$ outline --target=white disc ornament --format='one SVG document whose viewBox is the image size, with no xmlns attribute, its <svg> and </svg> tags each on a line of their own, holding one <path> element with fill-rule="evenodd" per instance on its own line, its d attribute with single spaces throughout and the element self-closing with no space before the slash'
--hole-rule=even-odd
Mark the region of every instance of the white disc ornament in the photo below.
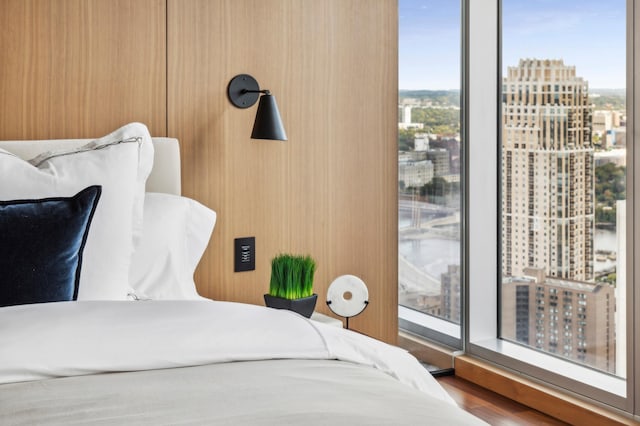
<svg viewBox="0 0 640 426">
<path fill-rule="evenodd" d="M 327 292 L 326 302 L 332 312 L 340 316 L 347 318 L 347 329 L 348 327 L 348 319 L 359 314 L 365 309 L 368 304 L 368 290 L 366 285 L 359 277 L 352 275 L 343 275 L 336 278 L 330 285 Z"/>
</svg>

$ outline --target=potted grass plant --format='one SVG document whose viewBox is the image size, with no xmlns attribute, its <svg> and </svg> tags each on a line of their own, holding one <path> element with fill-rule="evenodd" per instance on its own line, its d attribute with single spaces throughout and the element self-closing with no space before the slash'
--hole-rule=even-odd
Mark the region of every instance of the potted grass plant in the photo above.
<svg viewBox="0 0 640 426">
<path fill-rule="evenodd" d="M 288 254 L 280 254 L 272 259 L 271 266 L 271 276 L 269 289 L 269 293 L 264 295 L 264 298 L 266 306 L 279 309 L 286 309 L 291 310 L 309 318 L 314 311 L 318 295 L 313 293 L 313 283 L 316 266 L 315 260 L 309 256 L 300 256 Z"/>
</svg>

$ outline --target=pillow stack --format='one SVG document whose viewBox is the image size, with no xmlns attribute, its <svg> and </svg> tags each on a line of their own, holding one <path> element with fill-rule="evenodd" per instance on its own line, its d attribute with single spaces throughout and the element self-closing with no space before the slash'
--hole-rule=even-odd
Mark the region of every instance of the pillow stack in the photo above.
<svg viewBox="0 0 640 426">
<path fill-rule="evenodd" d="M 137 248 L 151 246 L 143 240 L 144 221 L 153 220 L 153 215 L 144 215 L 145 199 L 145 183 L 153 164 L 153 145 L 147 127 L 139 123 L 132 123 L 73 151 L 46 152 L 28 162 L 0 148 L 0 251 L 0 306 L 70 300 L 126 300 L 131 288 L 136 292 L 136 282 L 130 282 L 130 278 L 145 281 L 145 290 L 151 289 L 147 274 L 158 269 L 158 265 L 142 253 L 134 254 Z M 195 266 L 192 262 L 180 262 L 192 269 L 189 279 L 184 265 L 172 285 L 184 288 L 176 292 L 163 291 L 168 297 L 177 298 L 181 295 L 197 299 L 192 277 Z M 209 219 L 205 228 L 206 236 L 199 235 L 198 247 L 202 248 L 196 261 L 196 265 L 207 244 L 215 223 L 215 213 L 200 205 Z M 132 265 L 133 258 L 144 259 L 147 271 Z M 174 242 L 179 231 L 175 231 L 167 244 Z M 145 232 L 162 232 L 163 226 L 156 226 L 156 230 Z M 162 245 L 157 241 L 152 248 Z"/>
<path fill-rule="evenodd" d="M 176 300 L 201 298 L 198 294 L 193 276 L 197 266 L 207 246 L 216 221 L 216 212 L 189 198 L 169 194 L 153 193 L 145 193 L 142 237 L 139 245 L 133 255 L 129 278 L 131 287 L 130 295 L 134 300 L 156 299 L 154 300 L 169 299 Z"/>
</svg>

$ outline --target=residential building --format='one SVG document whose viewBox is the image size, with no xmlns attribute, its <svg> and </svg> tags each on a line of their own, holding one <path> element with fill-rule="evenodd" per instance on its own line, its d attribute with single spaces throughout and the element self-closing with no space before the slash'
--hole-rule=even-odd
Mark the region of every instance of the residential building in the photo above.
<svg viewBox="0 0 640 426">
<path fill-rule="evenodd" d="M 502 281 L 502 337 L 550 353 L 585 364 L 598 369 L 612 373 L 616 372 L 615 320 L 616 302 L 613 286 L 609 285 L 545 277 L 545 270 L 541 268 L 525 268 L 525 275 L 520 277 L 504 277 Z"/>
<path fill-rule="evenodd" d="M 593 279 L 594 189 L 594 151 L 591 139 L 591 116 L 588 97 L 588 82 L 576 75 L 575 67 L 565 65 L 562 60 L 521 59 L 517 67 L 509 67 L 503 82 L 502 189 L 502 263 L 504 276 L 522 276 L 526 267 L 542 268 L 548 276 L 574 280 L 587 281 Z"/>
</svg>

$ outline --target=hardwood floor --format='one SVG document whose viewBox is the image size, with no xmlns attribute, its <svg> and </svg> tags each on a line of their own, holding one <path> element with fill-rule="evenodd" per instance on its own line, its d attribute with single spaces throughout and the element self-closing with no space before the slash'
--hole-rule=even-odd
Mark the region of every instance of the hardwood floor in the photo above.
<svg viewBox="0 0 640 426">
<path fill-rule="evenodd" d="M 563 422 L 509 399 L 455 376 L 444 376 L 436 379 L 462 408 L 494 426 L 557 425 L 568 425 Z"/>
</svg>

